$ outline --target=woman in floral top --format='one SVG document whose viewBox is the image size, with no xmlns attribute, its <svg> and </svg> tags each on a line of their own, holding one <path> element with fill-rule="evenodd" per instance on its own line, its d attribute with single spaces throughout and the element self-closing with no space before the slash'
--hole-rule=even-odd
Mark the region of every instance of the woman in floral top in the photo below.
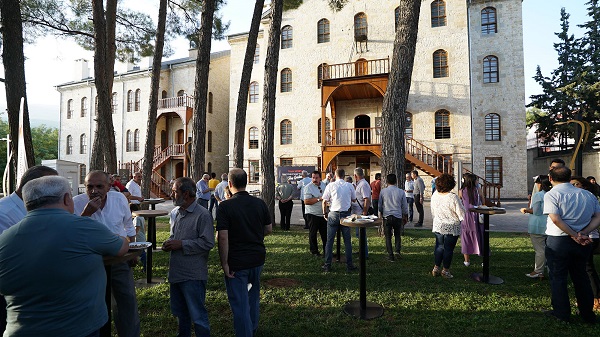
<svg viewBox="0 0 600 337">
<path fill-rule="evenodd" d="M 456 184 L 454 177 L 448 174 L 443 174 L 436 178 L 436 190 L 431 199 L 431 212 L 433 219 L 433 227 L 432 231 L 435 235 L 436 239 L 434 253 L 435 266 L 432 271 L 433 276 L 441 276 L 445 278 L 452 278 L 453 276 L 449 271 L 455 247 L 460 235 L 461 222 L 464 218 L 465 214 L 464 206 L 458 196 L 452 191 Z M 444 268 L 440 271 L 440 265 Z"/>
</svg>

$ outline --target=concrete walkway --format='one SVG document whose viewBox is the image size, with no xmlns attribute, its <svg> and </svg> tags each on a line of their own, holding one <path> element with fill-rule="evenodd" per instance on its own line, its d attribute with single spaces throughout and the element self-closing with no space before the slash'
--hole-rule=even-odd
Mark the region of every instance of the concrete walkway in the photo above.
<svg viewBox="0 0 600 337">
<path fill-rule="evenodd" d="M 527 206 L 527 200 L 506 200 L 502 201 L 502 205 L 506 210 L 506 214 L 490 216 L 490 230 L 496 232 L 527 232 L 528 224 L 528 216 L 519 212 L 520 208 Z M 294 206 L 291 221 L 292 226 L 300 226 L 304 227 L 304 221 L 302 217 L 301 206 L 300 201 L 294 199 Z M 429 200 L 425 200 L 424 207 L 425 212 L 424 223 L 422 229 L 431 231 L 432 225 L 432 221 Z M 165 202 L 157 205 L 156 209 L 171 211 L 174 207 L 170 199 Z M 275 210 L 275 216 L 276 228 L 279 228 L 280 215 L 276 201 Z M 418 216 L 414 207 L 415 214 L 413 220 L 417 220 Z M 406 228 L 413 228 L 413 224 L 407 224 Z M 216 212 L 213 209 L 213 218 Z"/>
</svg>

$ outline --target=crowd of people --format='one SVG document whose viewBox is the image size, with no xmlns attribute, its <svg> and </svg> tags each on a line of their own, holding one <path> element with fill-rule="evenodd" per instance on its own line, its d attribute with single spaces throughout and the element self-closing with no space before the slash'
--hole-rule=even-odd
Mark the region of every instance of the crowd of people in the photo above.
<svg viewBox="0 0 600 337">
<path fill-rule="evenodd" d="M 44 166 L 35 166 L 25 172 L 16 191 L 0 200 L 0 294 L 0 329 L 10 336 L 31 335 L 98 336 L 100 329 L 109 319 L 104 294 L 109 281 L 115 308 L 112 318 L 119 336 L 140 336 L 140 323 L 132 269 L 137 262 L 137 257 L 111 265 L 108 280 L 104 271 L 103 256 L 124 256 L 129 249 L 129 242 L 145 241 L 144 218 L 132 216 L 143 200 L 141 189 L 141 172 L 134 172 L 125 187 L 118 176 L 92 170 L 85 178 L 85 193 L 73 197 L 69 183 L 54 170 Z M 170 235 L 160 248 L 169 254 L 169 270 L 170 308 L 178 323 L 178 336 L 210 336 L 210 327 L 205 303 L 209 252 L 217 246 L 236 336 L 253 336 L 259 327 L 260 278 L 266 255 L 264 237 L 272 232 L 273 224 L 266 203 L 246 192 L 248 177 L 243 169 L 233 169 L 216 180 L 216 174 L 204 174 L 198 182 L 186 177 L 173 179 L 170 194 L 174 207 L 169 215 Z M 600 188 L 593 177 L 574 177 L 561 159 L 552 160 L 548 173 L 536 177 L 529 205 L 520 211 L 529 215 L 529 231 L 535 254 L 533 271 L 524 275 L 530 278 L 543 279 L 547 269 L 551 277 L 552 309 L 546 314 L 563 321 L 570 321 L 570 307 L 567 288 L 569 275 L 573 283 L 580 315 L 585 322 L 596 322 L 594 310 L 600 310 L 600 280 L 594 266 L 593 253 L 600 245 L 597 228 L 600 224 Z M 343 168 L 321 180 L 321 171 L 303 172 L 301 182 L 295 186 L 286 181 L 277 186 L 275 196 L 279 203 L 281 230 L 289 230 L 295 189 L 299 190 L 308 237 L 309 253 L 323 260 L 322 271 L 331 273 L 334 240 L 339 228 L 344 242 L 347 273 L 354 270 L 350 228 L 339 223 L 344 217 L 377 215 L 381 218 L 387 258 L 391 263 L 401 259 L 403 228 L 417 216 L 414 227 L 423 227 L 425 184 L 416 170 L 406 174 L 403 186 L 395 174 L 378 175 L 368 184 L 363 168 L 357 167 L 348 176 Z M 431 200 L 432 230 L 435 238 L 432 275 L 450 279 L 453 254 L 459 238 L 465 267 L 470 267 L 470 255 L 483 255 L 483 224 L 476 213 L 468 210 L 487 203 L 476 175 L 464 174 L 458 193 L 454 193 L 457 183 L 453 175 L 443 174 L 436 178 Z M 58 318 L 56 306 L 63 308 Z"/>
</svg>

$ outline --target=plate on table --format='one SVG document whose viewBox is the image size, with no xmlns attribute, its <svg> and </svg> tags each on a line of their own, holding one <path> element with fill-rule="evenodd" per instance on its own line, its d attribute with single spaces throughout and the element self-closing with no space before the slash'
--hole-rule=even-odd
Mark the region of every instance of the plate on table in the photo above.
<svg viewBox="0 0 600 337">
<path fill-rule="evenodd" d="M 130 242 L 129 245 L 129 249 L 145 249 L 151 246 L 153 244 L 150 242 Z"/>
<path fill-rule="evenodd" d="M 144 201 L 162 201 L 165 199 L 161 198 L 146 198 L 148 199 L 144 199 Z"/>
</svg>

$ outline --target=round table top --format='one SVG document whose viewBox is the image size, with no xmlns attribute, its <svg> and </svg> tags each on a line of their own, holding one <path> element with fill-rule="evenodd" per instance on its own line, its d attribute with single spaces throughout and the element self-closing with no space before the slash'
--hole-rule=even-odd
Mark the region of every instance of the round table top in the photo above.
<svg viewBox="0 0 600 337">
<path fill-rule="evenodd" d="M 482 214 L 494 215 L 497 214 L 505 214 L 506 212 L 507 211 L 503 208 L 495 207 L 479 208 L 470 208 L 469 211 Z"/>
<path fill-rule="evenodd" d="M 169 213 L 168 211 L 162 210 L 136 210 L 138 211 L 133 211 L 132 214 L 136 216 L 141 216 L 146 218 L 149 217 L 154 217 L 168 215 Z"/>
<path fill-rule="evenodd" d="M 165 202 L 165 199 L 159 198 L 152 198 L 150 199 L 143 199 L 145 200 L 139 203 L 141 204 L 157 204 Z"/>
<path fill-rule="evenodd" d="M 141 255 L 142 251 L 141 249 L 136 249 L 138 250 L 131 250 L 127 252 L 122 256 L 104 256 L 103 259 L 104 265 L 112 265 L 123 262 L 131 260 L 136 257 L 140 255 Z"/>
<path fill-rule="evenodd" d="M 352 221 L 346 221 L 347 219 L 343 218 L 345 219 L 341 219 L 340 224 L 347 227 L 375 227 L 381 225 L 383 222 L 381 218 L 376 219 L 372 222 Z"/>
</svg>

